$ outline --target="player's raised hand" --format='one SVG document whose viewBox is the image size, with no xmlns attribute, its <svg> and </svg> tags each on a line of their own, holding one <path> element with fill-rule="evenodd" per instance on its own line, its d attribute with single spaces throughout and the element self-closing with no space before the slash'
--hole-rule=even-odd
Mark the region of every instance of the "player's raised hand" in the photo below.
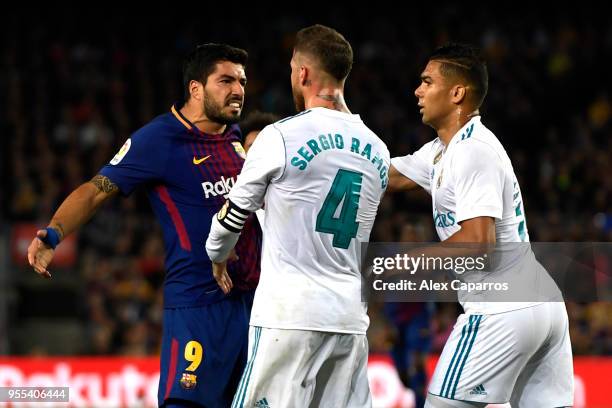
<svg viewBox="0 0 612 408">
<path fill-rule="evenodd" d="M 45 278 L 51 278 L 51 275 L 47 268 L 53 257 L 55 250 L 41 240 L 47 236 L 47 230 L 38 230 L 36 236 L 32 241 L 28 248 L 27 255 L 29 263 L 39 275 Z"/>
<path fill-rule="evenodd" d="M 213 275 L 219 286 L 225 294 L 229 293 L 233 287 L 233 283 L 228 273 L 227 268 L 227 261 L 233 261 L 238 260 L 238 256 L 236 255 L 235 250 L 232 249 L 227 260 L 219 263 L 213 262 L 212 265 Z"/>
</svg>

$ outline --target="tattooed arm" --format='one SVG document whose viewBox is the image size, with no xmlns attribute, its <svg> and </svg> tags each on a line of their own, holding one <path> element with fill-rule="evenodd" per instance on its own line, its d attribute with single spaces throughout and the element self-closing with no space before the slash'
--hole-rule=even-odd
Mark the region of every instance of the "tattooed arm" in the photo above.
<svg viewBox="0 0 612 408">
<path fill-rule="evenodd" d="M 72 192 L 64 201 L 54 215 L 50 222 L 48 227 L 53 229 L 57 234 L 60 241 L 65 237 L 84 224 L 88 221 L 102 204 L 110 198 L 116 195 L 119 191 L 118 187 L 108 178 L 101 175 L 97 175 L 88 182 L 84 183 Z M 28 260 L 31 266 L 40 274 L 45 277 L 50 277 L 47 267 L 51 261 L 53 256 L 54 250 L 40 240 L 47 236 L 47 229 L 38 231 L 36 236 L 31 243 L 28 249 Z"/>
<path fill-rule="evenodd" d="M 49 223 L 49 227 L 56 229 L 61 239 L 75 230 L 88 221 L 98 209 L 101 204 L 118 193 L 120 189 L 108 178 L 101 175 L 97 175 L 89 181 L 83 184 L 71 193 L 61 205 Z"/>
</svg>

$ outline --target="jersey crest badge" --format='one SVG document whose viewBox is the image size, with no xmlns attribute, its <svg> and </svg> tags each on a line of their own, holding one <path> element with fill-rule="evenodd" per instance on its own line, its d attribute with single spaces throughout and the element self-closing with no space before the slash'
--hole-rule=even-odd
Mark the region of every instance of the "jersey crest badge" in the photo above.
<svg viewBox="0 0 612 408">
<path fill-rule="evenodd" d="M 443 173 L 443 169 L 441 169 L 439 176 L 437 180 L 437 183 L 436 188 L 439 188 L 441 184 L 442 180 Z"/>
<path fill-rule="evenodd" d="M 131 146 L 131 140 L 129 137 L 124 144 L 110 162 L 111 165 L 115 165 L 121 162 L 121 161 L 125 156 L 129 150 Z"/>
<path fill-rule="evenodd" d="M 444 150 L 439 150 L 441 151 L 437 153 L 433 160 L 433 163 L 434 165 L 438 163 L 440 160 L 442 156 Z"/>
<path fill-rule="evenodd" d="M 246 159 L 246 153 L 241 143 L 239 142 L 232 142 L 232 144 L 237 154 L 244 159 Z"/>
<path fill-rule="evenodd" d="M 184 389 L 189 390 L 194 389 L 197 384 L 197 377 L 196 375 L 187 373 L 183 373 L 180 382 L 180 384 Z"/>
</svg>

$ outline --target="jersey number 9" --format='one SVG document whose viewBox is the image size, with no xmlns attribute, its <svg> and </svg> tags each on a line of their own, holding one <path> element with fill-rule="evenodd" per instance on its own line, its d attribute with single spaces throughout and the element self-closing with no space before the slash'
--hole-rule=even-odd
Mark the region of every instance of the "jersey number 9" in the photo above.
<svg viewBox="0 0 612 408">
<path fill-rule="evenodd" d="M 203 354 L 203 350 L 202 346 L 199 342 L 191 340 L 187 343 L 185 347 L 184 354 L 184 359 L 191 363 L 186 369 L 186 371 L 195 371 L 202 362 Z"/>
</svg>

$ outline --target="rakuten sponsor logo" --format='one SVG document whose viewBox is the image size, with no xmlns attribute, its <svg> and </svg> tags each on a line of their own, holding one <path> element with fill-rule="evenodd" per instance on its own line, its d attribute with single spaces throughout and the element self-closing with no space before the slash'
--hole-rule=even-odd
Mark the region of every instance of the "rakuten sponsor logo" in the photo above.
<svg viewBox="0 0 612 408">
<path fill-rule="evenodd" d="M 96 407 L 156 407 L 159 376 L 159 357 L 130 358 L 112 357 L 93 357 L 37 358 L 0 356 L 0 387 L 69 387 L 70 404 L 62 403 L 29 403 L 9 404 L 0 402 L 0 407 Z M 574 408 L 597 407 L 612 407 L 612 395 L 609 391 L 609 379 L 612 375 L 612 357 L 576 357 L 574 361 L 575 381 Z M 399 378 L 390 357 L 386 355 L 369 355 L 368 375 L 374 408 L 414 408 L 415 397 L 413 392 L 405 388 Z M 430 379 L 437 361 L 435 356 L 428 359 L 426 367 L 427 377 Z M 178 386 L 178 376 L 174 386 Z"/>
<path fill-rule="evenodd" d="M 156 372 L 152 374 L 140 371 L 136 366 L 129 364 L 123 365 L 118 371 L 102 372 L 99 367 L 89 367 L 89 373 L 86 368 L 74 372 L 70 364 L 64 363 L 57 363 L 48 371 L 40 370 L 28 374 L 21 369 L 14 365 L 0 364 L 0 386 L 5 387 L 25 386 L 30 387 L 69 387 L 70 406 L 79 407 L 128 407 L 157 406 L 157 389 L 159 381 L 159 373 Z M 20 403 L 19 407 L 30 406 L 51 406 L 44 403 Z"/>
<path fill-rule="evenodd" d="M 208 181 L 202 183 L 203 191 L 204 189 L 205 198 L 216 197 L 221 195 L 226 199 L 237 178 L 233 177 L 225 178 L 223 175 L 220 180 L 214 183 Z"/>
</svg>

